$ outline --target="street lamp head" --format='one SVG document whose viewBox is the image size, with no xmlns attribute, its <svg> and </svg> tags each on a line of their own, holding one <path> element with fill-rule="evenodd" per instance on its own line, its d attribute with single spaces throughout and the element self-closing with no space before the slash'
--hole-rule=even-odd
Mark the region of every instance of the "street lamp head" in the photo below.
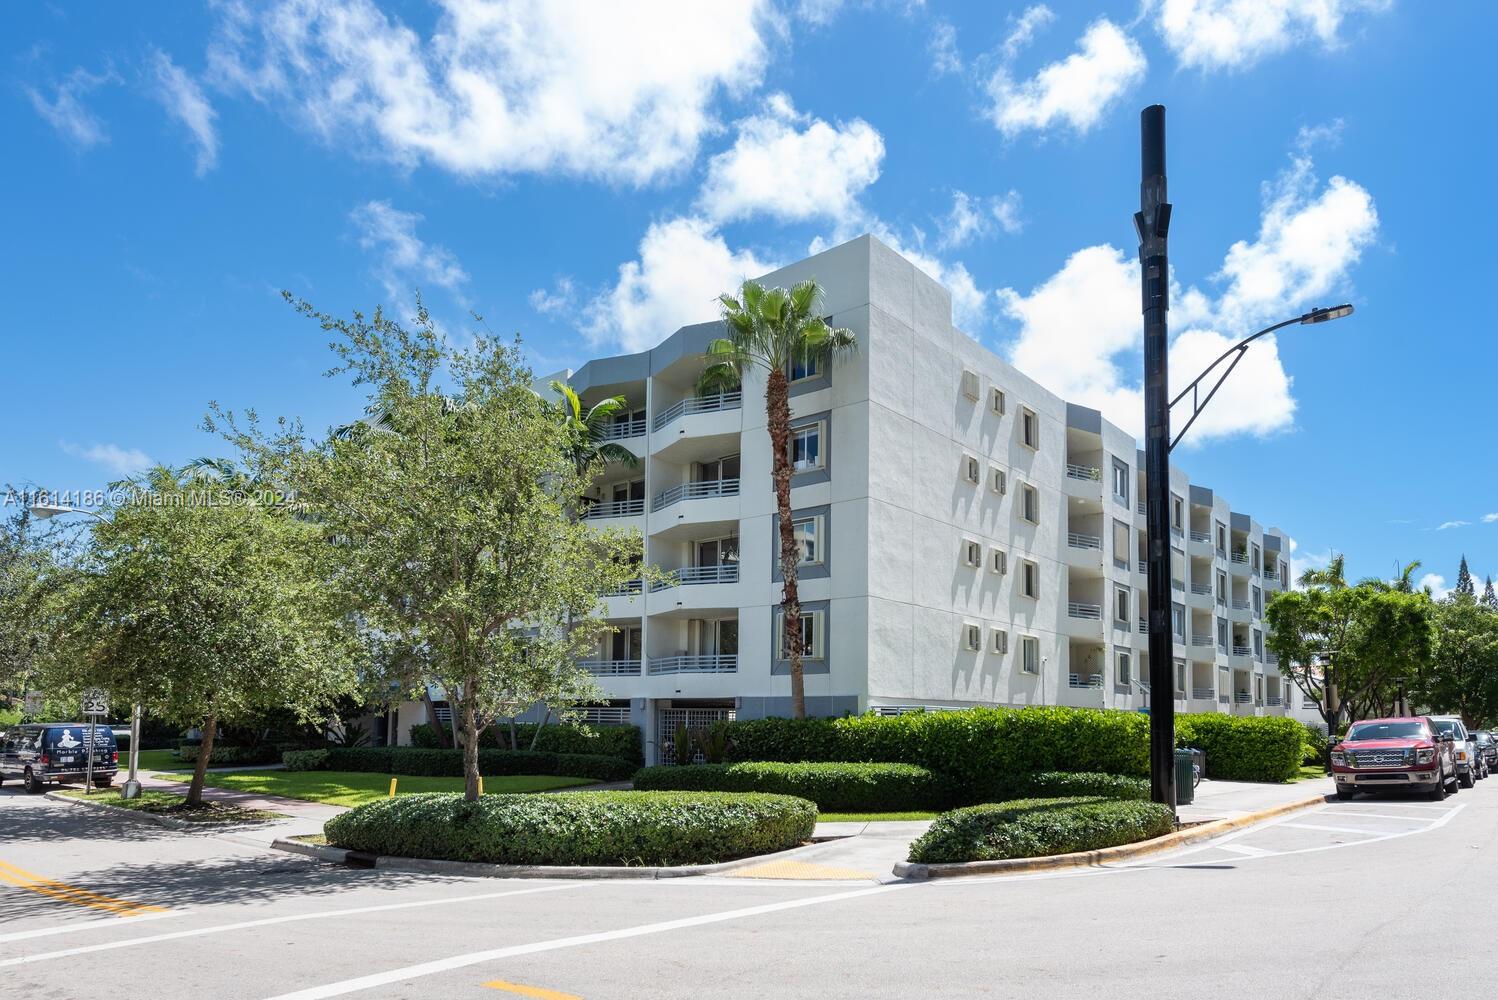
<svg viewBox="0 0 1498 1000">
<path fill-rule="evenodd" d="M 1342 318 L 1354 313 L 1354 307 L 1350 304 L 1343 304 L 1334 307 L 1320 308 L 1313 309 L 1302 317 L 1300 321 L 1301 324 L 1314 324 Z"/>
<path fill-rule="evenodd" d="M 31 516 L 37 520 L 45 520 L 55 516 L 74 512 L 72 508 L 44 503 L 34 504 L 29 508 Z"/>
</svg>

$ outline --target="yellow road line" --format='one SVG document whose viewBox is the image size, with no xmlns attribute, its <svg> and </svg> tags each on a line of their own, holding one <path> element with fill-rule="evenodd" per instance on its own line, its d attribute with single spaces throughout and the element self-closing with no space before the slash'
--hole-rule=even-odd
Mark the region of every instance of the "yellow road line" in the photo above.
<svg viewBox="0 0 1498 1000">
<path fill-rule="evenodd" d="M 156 913 L 165 912 L 165 908 L 110 897 L 35 874 L 0 860 L 0 881 L 17 887 L 72 904 L 103 910 L 121 916 L 131 916 L 143 913 Z"/>
<path fill-rule="evenodd" d="M 495 980 L 483 983 L 484 987 L 495 989 L 541 1000 L 583 1000 L 579 996 L 552 990 Z"/>
</svg>

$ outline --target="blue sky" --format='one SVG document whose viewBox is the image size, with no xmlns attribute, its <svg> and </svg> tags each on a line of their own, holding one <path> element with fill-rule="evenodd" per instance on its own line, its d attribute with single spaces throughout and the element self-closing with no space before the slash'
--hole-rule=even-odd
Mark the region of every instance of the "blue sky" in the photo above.
<svg viewBox="0 0 1498 1000">
<path fill-rule="evenodd" d="M 8 214 L 0 261 L 9 316 L 0 478 L 59 490 L 92 488 L 148 460 L 174 463 L 223 449 L 197 428 L 209 402 L 303 417 L 313 429 L 344 420 L 359 404 L 347 385 L 326 378 L 325 336 L 278 300 L 285 287 L 336 313 L 382 303 L 407 312 L 418 286 L 444 326 L 460 336 L 479 312 L 492 332 L 520 332 L 539 373 L 658 341 L 681 324 L 713 317 L 712 296 L 738 279 L 871 230 L 953 288 L 960 326 L 1053 388 L 1136 428 L 1139 330 L 1130 215 L 1137 202 L 1138 109 L 1155 101 L 1168 105 L 1176 384 L 1236 337 L 1315 305 L 1354 301 L 1357 316 L 1256 347 L 1176 457 L 1194 477 L 1295 538 L 1305 564 L 1343 550 L 1355 575 L 1385 575 L 1413 558 L 1450 584 L 1463 551 L 1479 576 L 1498 572 L 1498 497 L 1490 403 L 1498 353 L 1477 297 L 1487 285 L 1498 158 L 1492 124 L 1469 108 L 1498 91 L 1491 54 L 1498 9 L 1487 3 L 1416 4 L 1410 0 L 1174 0 L 1016 5 L 819 0 L 640 6 L 282 0 L 186 6 L 7 4 L 0 13 L 0 114 L 9 153 L 0 162 Z"/>
</svg>

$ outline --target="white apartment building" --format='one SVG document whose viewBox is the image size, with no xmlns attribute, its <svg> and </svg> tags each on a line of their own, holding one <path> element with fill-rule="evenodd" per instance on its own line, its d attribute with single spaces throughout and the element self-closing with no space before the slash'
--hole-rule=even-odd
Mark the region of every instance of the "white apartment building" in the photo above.
<svg viewBox="0 0 1498 1000">
<path fill-rule="evenodd" d="M 800 571 L 808 713 L 819 715 L 992 705 L 1060 705 L 1136 710 L 1149 705 L 1144 558 L 1143 456 L 1133 438 L 1092 410 L 1063 401 L 953 325 L 949 291 L 880 241 L 866 235 L 765 276 L 771 286 L 816 278 L 831 322 L 856 333 L 858 350 L 827 369 L 792 372 L 795 477 L 791 494 L 805 558 Z M 631 722 L 643 728 L 648 760 L 666 756 L 677 724 L 790 714 L 788 666 L 777 650 L 778 566 L 762 380 L 723 395 L 701 397 L 693 390 L 719 322 L 681 328 L 649 352 L 591 360 L 578 371 L 561 373 L 587 404 L 622 394 L 633 409 L 609 434 L 641 459 L 637 469 L 611 464 L 596 485 L 589 521 L 640 530 L 647 561 L 671 572 L 670 581 L 608 597 L 608 619 L 617 629 L 587 662 L 610 698 L 588 714 L 598 722 Z M 1283 715 L 1288 686 L 1264 647 L 1263 607 L 1270 594 L 1289 584 L 1288 540 L 1172 468 L 1176 710 Z M 403 704 L 401 731 L 425 712 Z"/>
</svg>

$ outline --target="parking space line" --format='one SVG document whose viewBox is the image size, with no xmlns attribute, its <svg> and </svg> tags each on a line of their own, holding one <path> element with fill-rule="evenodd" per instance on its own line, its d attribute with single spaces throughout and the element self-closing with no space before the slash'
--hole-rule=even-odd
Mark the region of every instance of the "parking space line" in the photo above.
<svg viewBox="0 0 1498 1000">
<path fill-rule="evenodd" d="M 66 933 L 73 934 L 100 928 L 117 928 L 121 925 L 110 919 L 92 919 L 72 923 L 24 931 L 0 934 L 0 943 L 38 938 Z M 144 922 L 180 916 L 185 911 L 179 910 L 165 910 L 161 912 L 132 914 L 131 926 Z"/>
<path fill-rule="evenodd" d="M 1260 857 L 1272 853 L 1267 850 L 1249 845 L 1243 844 L 1230 843 L 1219 845 L 1220 849 L 1232 853 L 1252 857 Z"/>
<path fill-rule="evenodd" d="M 75 905 L 102 910 L 124 918 L 138 914 L 162 912 L 164 908 L 107 896 L 30 872 L 0 860 L 0 881 L 42 895 Z"/>
<path fill-rule="evenodd" d="M 324 911 L 293 914 L 137 937 L 0 960 L 0 968 L 160 942 L 280 924 L 461 903 L 579 888 L 589 883 L 568 883 L 491 893 Z"/>
<path fill-rule="evenodd" d="M 1399 831 L 1390 831 L 1371 829 L 1345 827 L 1321 824 L 1287 823 L 1283 827 L 1290 828 L 1368 836 L 1382 836 Z"/>
<path fill-rule="evenodd" d="M 580 996 L 538 987 L 534 987 L 497 980 L 482 983 L 485 988 L 495 989 L 541 1000 L 583 1000 Z"/>
<path fill-rule="evenodd" d="M 1436 818 L 1420 815 L 1403 815 L 1380 813 L 1356 812 L 1348 812 L 1336 809 L 1333 814 L 1340 818 L 1370 818 L 1391 819 L 1406 822 L 1429 822 Z"/>
</svg>

